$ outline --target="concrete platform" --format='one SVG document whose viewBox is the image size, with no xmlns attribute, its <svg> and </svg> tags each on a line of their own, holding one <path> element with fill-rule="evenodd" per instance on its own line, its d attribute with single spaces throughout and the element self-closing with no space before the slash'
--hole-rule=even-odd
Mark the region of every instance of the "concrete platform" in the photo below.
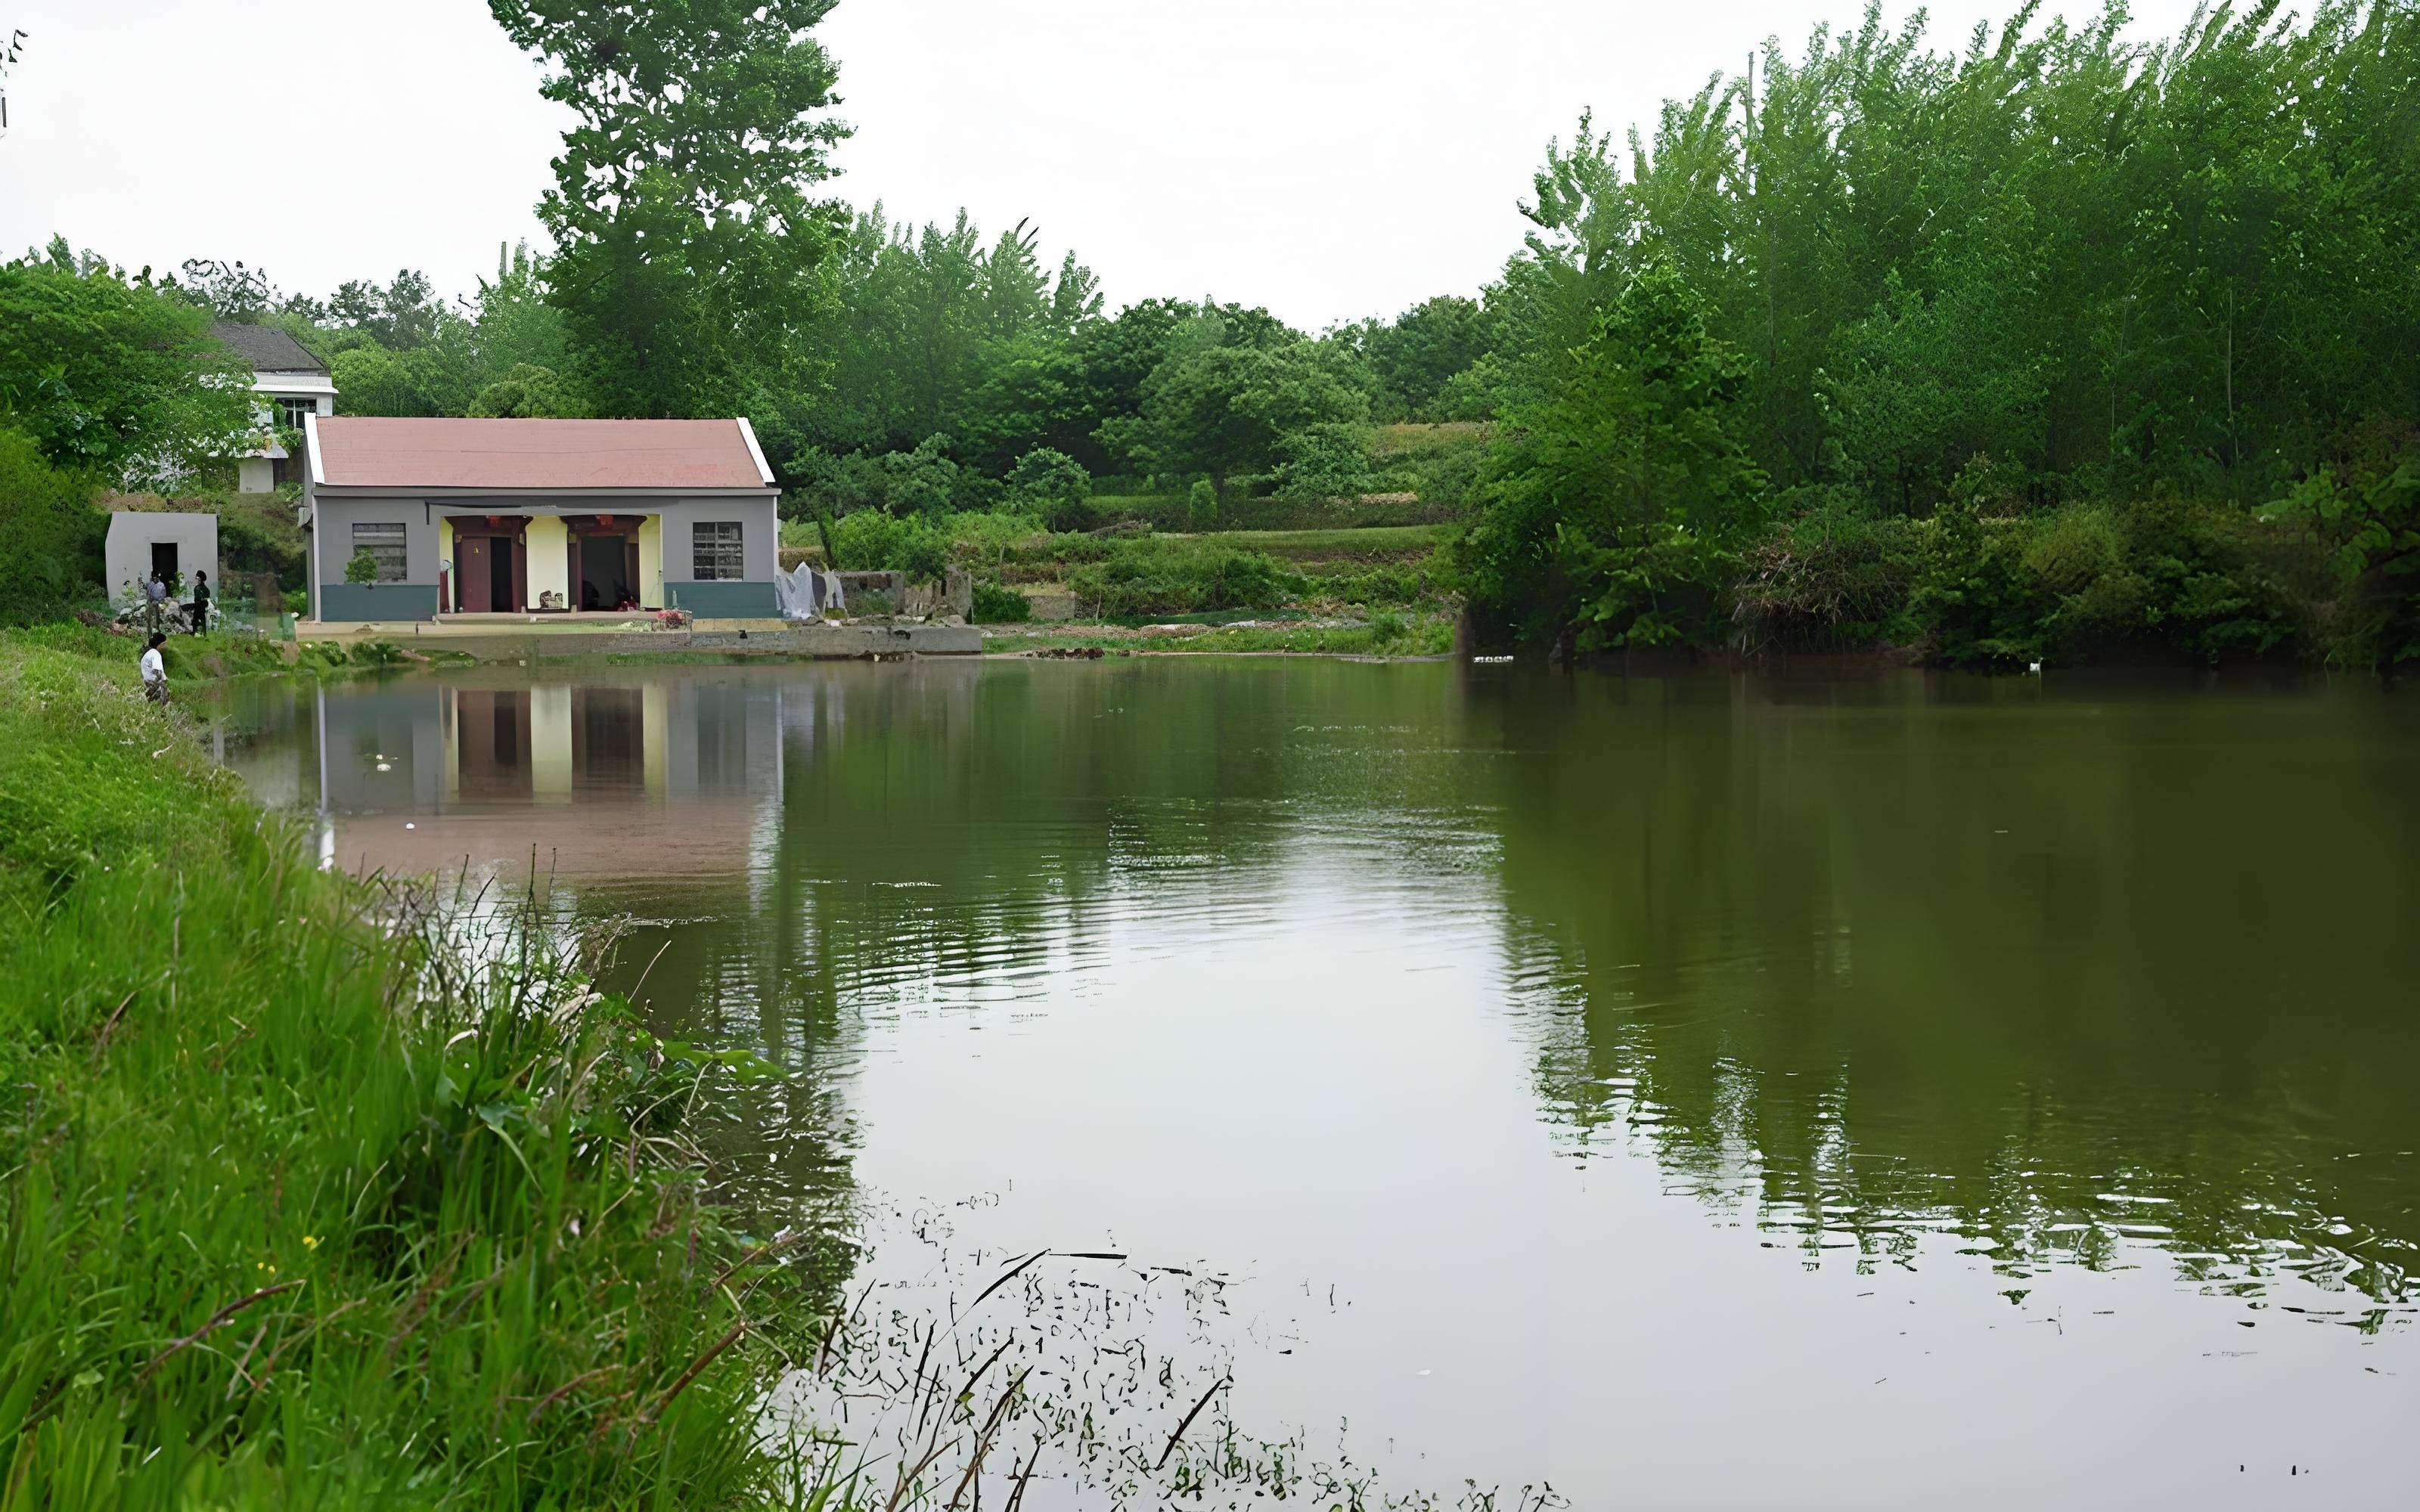
<svg viewBox="0 0 2420 1512">
<path fill-rule="evenodd" d="M 527 616 L 482 616 L 467 621 L 339 624 L 301 621 L 296 625 L 296 640 L 351 644 L 370 640 L 470 656 L 481 661 L 555 659 L 584 656 L 663 654 L 706 654 L 811 659 L 856 659 L 892 656 L 973 656 L 983 652 L 983 633 L 974 626 L 869 623 L 798 625 L 779 620 L 700 620 L 687 629 L 668 630 L 629 616 L 545 616 L 526 625 Z"/>
</svg>

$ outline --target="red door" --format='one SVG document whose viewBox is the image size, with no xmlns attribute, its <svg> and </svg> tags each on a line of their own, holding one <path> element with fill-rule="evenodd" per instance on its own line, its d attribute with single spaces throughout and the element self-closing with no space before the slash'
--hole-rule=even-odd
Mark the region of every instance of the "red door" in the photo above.
<svg viewBox="0 0 2420 1512">
<path fill-rule="evenodd" d="M 458 537 L 458 558 L 455 578 L 459 609 L 470 612 L 486 612 L 491 609 L 493 540 L 483 536 Z"/>
</svg>

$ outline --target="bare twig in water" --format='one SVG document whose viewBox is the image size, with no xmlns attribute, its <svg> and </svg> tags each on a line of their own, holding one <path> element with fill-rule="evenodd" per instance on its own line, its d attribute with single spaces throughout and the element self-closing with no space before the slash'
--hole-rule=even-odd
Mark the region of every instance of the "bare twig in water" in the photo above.
<svg viewBox="0 0 2420 1512">
<path fill-rule="evenodd" d="M 945 1443 L 937 1443 L 911 1467 L 904 1467 L 892 1495 L 886 1503 L 884 1512 L 896 1512 L 920 1477 L 946 1449 L 954 1445 L 956 1440 L 953 1438 Z"/>
<path fill-rule="evenodd" d="M 991 1295 L 1034 1263 L 1051 1252 L 1046 1248 L 1026 1258 L 991 1283 L 970 1305 L 969 1312 L 972 1311 Z"/>
<path fill-rule="evenodd" d="M 1192 1422 L 1206 1406 L 1217 1392 L 1231 1383 L 1232 1377 L 1223 1377 L 1214 1383 L 1171 1435 L 1161 1456 L 1153 1467 L 1155 1473 L 1163 1468 Z"/>
<path fill-rule="evenodd" d="M 634 1001 L 638 1000 L 638 995 L 653 967 L 669 948 L 673 938 L 669 933 L 666 939 L 635 981 L 628 995 Z"/>
<path fill-rule="evenodd" d="M 1023 1469 L 1016 1473 L 1005 1512 L 1018 1512 L 1027 1485 L 1037 1463 L 1042 1445 L 1038 1439 L 1029 1455 Z"/>
<path fill-rule="evenodd" d="M 979 1433 L 966 1470 L 944 1512 L 954 1512 L 970 1485 L 975 1482 L 1003 1414 L 1020 1392 L 1028 1372 L 1020 1372 L 1000 1396 Z"/>
</svg>

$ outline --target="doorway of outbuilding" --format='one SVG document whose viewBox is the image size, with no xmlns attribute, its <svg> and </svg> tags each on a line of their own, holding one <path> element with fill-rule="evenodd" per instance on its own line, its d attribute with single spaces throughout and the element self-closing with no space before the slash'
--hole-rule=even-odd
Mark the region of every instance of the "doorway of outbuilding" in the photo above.
<svg viewBox="0 0 2420 1512">
<path fill-rule="evenodd" d="M 173 585 L 178 574 L 178 548 L 175 542 L 154 542 L 150 548 L 151 569 L 163 580 Z"/>
</svg>

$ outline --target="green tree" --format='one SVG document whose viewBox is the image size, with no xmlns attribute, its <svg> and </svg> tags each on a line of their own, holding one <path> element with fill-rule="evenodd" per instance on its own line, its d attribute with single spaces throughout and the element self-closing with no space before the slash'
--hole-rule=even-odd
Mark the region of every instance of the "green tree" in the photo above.
<svg viewBox="0 0 2420 1512">
<path fill-rule="evenodd" d="M 164 288 L 133 279 L 89 253 L 79 258 L 58 239 L 44 255 L 0 265 L 0 417 L 33 440 L 56 467 L 95 469 L 122 482 L 190 469 L 248 450 L 257 427 L 247 368 L 208 332 L 209 315 Z"/>
<path fill-rule="evenodd" d="M 1883 301 L 1869 316 L 1839 330 L 1837 367 L 1817 375 L 1841 471 L 1864 484 L 1873 499 L 1903 513 L 1922 513 L 1946 497 L 1950 482 L 1971 458 L 1981 454 L 2041 460 L 2051 363 L 2033 347 L 2026 326 L 2030 288 L 2022 277 L 1973 275 L 2005 273 L 2003 268 L 1970 268 L 1929 301 L 1892 276 Z"/>
<path fill-rule="evenodd" d="M 193 258 L 182 263 L 182 279 L 175 285 L 188 300 L 208 310 L 219 320 L 254 321 L 286 302 L 264 270 L 248 268 L 244 262 Z"/>
<path fill-rule="evenodd" d="M 1006 479 L 1010 500 L 1048 516 L 1061 514 L 1071 506 L 1080 509 L 1092 496 L 1092 478 L 1082 465 L 1063 453 L 1047 448 L 1036 448 L 1018 459 Z"/>
<path fill-rule="evenodd" d="M 1039 233 L 1023 220 L 1001 238 L 982 259 L 981 321 L 985 334 L 996 340 L 1012 340 L 1045 324 L 1051 315 L 1049 281 L 1035 252 Z"/>
<path fill-rule="evenodd" d="M 1339 331 L 1337 338 L 1353 348 L 1369 366 L 1374 410 L 1380 419 L 1426 421 L 1485 418 L 1449 399 L 1449 384 L 1470 368 L 1495 345 L 1497 320 L 1479 300 L 1456 296 L 1442 296 L 1425 301 L 1388 322 L 1372 320 Z"/>
<path fill-rule="evenodd" d="M 346 414 L 378 416 L 449 416 L 465 414 L 484 385 L 474 331 L 458 317 L 442 325 L 435 340 L 399 352 L 370 341 L 338 352 L 329 361 L 340 409 Z"/>
<path fill-rule="evenodd" d="M 1517 436 L 1486 486 L 1490 508 L 1464 548 L 1474 597 L 1494 614 L 1532 639 L 1575 630 L 1579 649 L 1648 644 L 1704 635 L 1737 549 L 1761 522 L 1768 479 L 1740 437 L 1749 360 L 1709 330 L 1709 305 L 1668 261 L 1654 260 L 1595 319 L 1589 338 L 1571 352 L 1549 399 L 1517 418 Z"/>
<path fill-rule="evenodd" d="M 1218 517 L 1218 497 L 1216 488 L 1208 479 L 1197 479 L 1192 485 L 1187 498 L 1187 521 L 1188 529 L 1197 534 L 1216 530 Z"/>
<path fill-rule="evenodd" d="M 551 370 L 524 363 L 514 367 L 506 375 L 485 385 L 468 405 L 467 414 L 474 418 L 578 418 L 586 412 L 578 395 Z"/>
<path fill-rule="evenodd" d="M 1207 345 L 1168 359 L 1146 381 L 1138 447 L 1161 472 L 1207 472 L 1222 493 L 1231 475 L 1268 471 L 1278 462 L 1280 438 L 1326 424 L 1357 424 L 1368 420 L 1369 396 L 1342 378 L 1330 359 L 1311 343 L 1299 342 L 1282 347 Z"/>
<path fill-rule="evenodd" d="M 797 384 L 805 374 L 804 334 L 826 303 L 821 270 L 834 239 L 834 214 L 809 197 L 845 128 L 826 116 L 837 73 L 812 32 L 833 0 L 664 0 L 644 8 L 591 5 L 582 0 L 490 0 L 490 9 L 515 42 L 551 68 L 540 92 L 576 116 L 540 213 L 559 250 L 549 272 L 550 296 L 564 313 L 582 386 L 601 413 L 670 416 L 739 412 L 763 384 Z"/>
<path fill-rule="evenodd" d="M 1090 269 L 1079 263 L 1073 249 L 1066 253 L 1051 288 L 1050 322 L 1056 331 L 1067 335 L 1101 316 L 1103 306 L 1098 279 Z"/>
<path fill-rule="evenodd" d="M 949 456 L 950 438 L 939 433 L 926 438 L 912 451 L 887 454 L 876 460 L 885 486 L 883 507 L 892 515 L 936 517 L 958 506 L 962 484 L 957 464 Z"/>
<path fill-rule="evenodd" d="M 475 300 L 475 343 L 481 367 L 489 375 L 504 375 L 524 364 L 562 374 L 567 366 L 567 350 L 562 313 L 548 301 L 547 262 L 519 244 L 508 251 L 500 245 L 497 274 L 493 281 L 482 280 Z"/>
</svg>

